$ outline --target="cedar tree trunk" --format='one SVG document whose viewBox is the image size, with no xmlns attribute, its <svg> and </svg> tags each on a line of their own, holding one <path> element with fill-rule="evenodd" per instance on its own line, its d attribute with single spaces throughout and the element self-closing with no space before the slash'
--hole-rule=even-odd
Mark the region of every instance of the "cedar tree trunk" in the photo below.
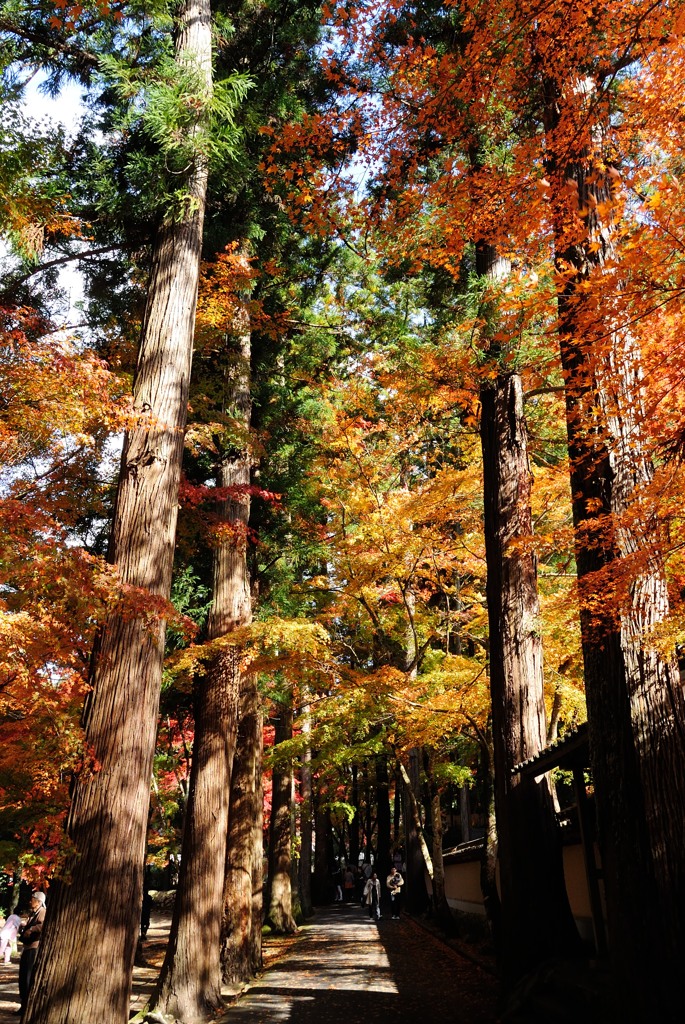
<svg viewBox="0 0 685 1024">
<path fill-rule="evenodd" d="M 148 806 L 164 651 L 165 622 L 159 614 L 170 592 L 179 485 L 187 407 L 207 177 L 206 161 L 199 155 L 185 184 L 189 196 L 184 213 L 162 226 L 155 241 L 134 389 L 134 407 L 140 419 L 125 437 L 109 557 L 117 565 L 122 582 L 139 593 L 137 611 L 113 609 L 104 623 L 93 654 L 90 693 L 84 713 L 86 750 L 92 751 L 91 770 L 82 771 L 74 787 L 66 831 L 76 851 L 66 868 L 70 883 L 56 882 L 52 887 L 40 956 L 25 1018 L 33 1024 L 70 1024 L 93 1021 L 123 1024 L 128 1020 L 132 971 L 140 920 Z M 207 100 L 212 90 L 210 13 L 208 0 L 187 0 L 178 13 L 176 51 L 178 63 L 190 62 L 202 72 Z"/>
<path fill-rule="evenodd" d="M 230 792 L 230 806 L 223 893 L 223 919 L 221 949 L 221 968 L 223 981 L 232 986 L 238 986 L 248 981 L 255 971 L 252 943 L 253 918 L 256 914 L 260 938 L 262 921 L 260 885 L 258 908 L 254 904 L 253 867 L 256 853 L 261 867 L 262 854 L 261 813 L 261 741 L 262 721 L 259 697 L 254 676 L 246 676 L 241 691 L 240 722 Z M 258 958 L 261 964 L 261 951 Z"/>
<path fill-rule="evenodd" d="M 623 289 L 611 211 L 616 205 L 611 167 L 603 161 L 603 133 L 592 113 L 596 90 L 590 79 L 583 79 L 572 96 L 590 132 L 576 134 L 586 145 L 570 155 L 557 136 L 570 99 L 548 80 L 546 84 L 546 122 L 559 280 L 559 340 L 566 384 L 566 404 L 577 562 L 581 601 L 581 625 L 591 755 L 608 919 L 610 953 L 626 1021 L 680 1021 L 682 996 L 679 983 L 685 936 L 685 709 L 675 661 L 651 648 L 648 636 L 669 611 L 657 521 L 640 497 L 653 475 L 647 447 L 641 377 L 641 356 L 618 304 Z M 622 590 L 614 585 L 624 572 Z M 597 603 L 598 585 L 604 599 Z"/>
<path fill-rule="evenodd" d="M 231 774 L 235 750 L 241 675 L 241 649 L 234 647 L 223 647 L 210 662 L 197 694 L 195 720 L 196 724 L 188 805 L 185 818 L 179 880 L 168 946 L 152 1005 L 159 1011 L 176 1016 L 188 1024 L 207 1019 L 224 1005 L 221 994 L 222 974 L 220 956 L 227 832 Z M 244 329 L 228 375 L 224 412 L 229 412 L 242 437 L 242 445 L 234 443 L 224 453 L 217 479 L 218 486 L 229 492 L 221 501 L 221 531 L 214 550 L 213 600 L 208 623 L 208 640 L 216 640 L 251 621 L 251 604 L 246 552 L 249 511 L 250 456 L 245 446 L 250 420 L 250 334 Z"/>
<path fill-rule="evenodd" d="M 496 379 L 481 388 L 481 431 L 484 483 L 484 522 L 487 571 L 486 597 L 488 605 L 496 815 L 499 851 L 502 923 L 502 965 L 509 982 L 553 955 L 570 955 L 579 952 L 580 942 L 569 906 L 564 879 L 560 837 L 547 775 L 533 781 L 511 773 L 515 765 L 537 754 L 545 746 L 546 734 L 541 645 L 535 557 L 528 544 L 533 532 L 530 500 L 531 476 L 528 462 L 521 381 L 514 373 L 498 372 Z M 479 247 L 479 261 L 495 256 L 490 246 Z"/>
<path fill-rule="evenodd" d="M 298 930 L 292 911 L 291 862 L 292 828 L 292 790 L 293 778 L 291 761 L 287 760 L 275 766 L 272 773 L 272 803 L 269 842 L 269 857 L 266 919 L 276 933 L 294 933 Z M 279 704 L 275 728 L 275 747 L 292 738 L 293 719 L 291 697 L 289 692 Z"/>
</svg>

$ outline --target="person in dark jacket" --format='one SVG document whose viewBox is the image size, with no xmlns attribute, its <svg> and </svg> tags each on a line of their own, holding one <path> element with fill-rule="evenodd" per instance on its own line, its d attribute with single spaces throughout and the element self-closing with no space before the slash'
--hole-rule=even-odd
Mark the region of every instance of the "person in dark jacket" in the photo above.
<svg viewBox="0 0 685 1024">
<path fill-rule="evenodd" d="M 34 967 L 46 912 L 46 898 L 43 892 L 34 892 L 31 897 L 30 912 L 27 921 L 19 930 L 19 938 L 23 945 L 19 968 L 19 987 L 21 1008 L 17 1012 L 23 1015 L 25 1011 L 31 984 Z"/>
</svg>

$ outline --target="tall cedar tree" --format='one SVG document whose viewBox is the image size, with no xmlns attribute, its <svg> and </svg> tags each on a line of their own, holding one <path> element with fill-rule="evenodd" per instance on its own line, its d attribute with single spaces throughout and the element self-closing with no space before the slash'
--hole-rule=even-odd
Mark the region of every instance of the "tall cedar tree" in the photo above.
<svg viewBox="0 0 685 1024">
<path fill-rule="evenodd" d="M 235 752 L 242 675 L 240 650 L 232 645 L 217 650 L 198 686 L 195 715 L 195 731 L 188 803 L 185 817 L 180 872 L 169 941 L 156 993 L 152 1000 L 153 1008 L 191 1022 L 205 1020 L 224 1005 L 221 994 L 222 973 L 220 957 L 223 910 L 224 876 L 232 770 Z M 250 421 L 250 339 L 248 311 L 243 309 L 237 352 L 228 371 L 223 415 L 232 418 L 234 439 L 225 439 L 216 485 L 224 491 L 219 534 L 214 547 L 213 596 L 208 625 L 208 641 L 216 640 L 251 621 L 251 601 L 246 552 L 249 511 L 250 457 L 247 443 Z"/>
<path fill-rule="evenodd" d="M 511 269 L 493 246 L 481 240 L 476 247 L 476 272 L 485 285 L 482 313 L 486 358 L 496 371 L 494 379 L 485 379 L 480 388 L 484 500 L 484 530 L 487 570 L 486 592 L 489 626 L 489 666 L 492 714 L 496 826 L 500 869 L 501 901 L 497 935 L 499 955 L 505 978 L 510 981 L 553 955 L 579 954 L 581 945 L 572 916 L 565 885 L 560 838 L 548 775 L 534 781 L 513 773 L 514 766 L 539 753 L 546 743 L 546 720 L 536 556 L 529 543 L 533 532 L 531 501 L 532 482 L 520 375 L 506 368 L 497 338 L 497 298 L 488 291 Z"/>
<path fill-rule="evenodd" d="M 269 835 L 268 866 L 268 882 L 265 903 L 265 919 L 277 933 L 294 933 L 298 929 L 293 915 L 291 873 L 293 775 L 291 754 L 278 754 L 278 745 L 292 740 L 293 730 L 292 689 L 282 691 L 276 709 L 274 750 L 277 759 L 272 772 L 272 802 Z"/>
<path fill-rule="evenodd" d="M 165 620 L 143 607 L 135 616 L 112 611 L 103 625 L 93 654 L 90 693 L 84 714 L 85 738 L 92 751 L 95 770 L 76 779 L 67 830 L 76 852 L 68 866 L 68 877 L 54 883 L 40 957 L 25 1019 L 32 1024 L 79 1024 L 94 1020 L 124 1023 L 128 1018 L 133 963 L 140 913 L 149 796 L 164 648 Z M 155 240 L 134 389 L 134 405 L 138 420 L 125 437 L 109 556 L 126 584 L 139 590 L 143 602 L 157 608 L 169 598 L 197 294 L 207 176 L 206 160 L 199 152 L 186 179 L 183 212 L 163 223 Z M 211 35 L 209 5 L 205 0 L 187 0 L 176 19 L 176 60 L 202 79 L 202 109 L 212 96 Z"/>
<path fill-rule="evenodd" d="M 668 613 L 669 603 L 660 551 L 661 539 L 655 517 L 631 521 L 631 511 L 654 475 L 646 439 L 641 354 L 631 331 L 612 310 L 611 293 L 621 288 L 620 245 L 611 214 L 617 207 L 611 164 L 603 147 L 605 109 L 597 100 L 601 86 L 584 75 L 570 93 L 549 77 L 545 79 L 548 162 L 554 217 L 558 279 L 559 341 L 566 382 L 566 404 L 578 576 L 580 582 L 582 639 L 593 776 L 597 804 L 612 962 L 619 982 L 625 1019 L 638 1021 L 654 1015 L 667 1022 L 679 1019 L 681 1012 L 677 978 L 685 937 L 685 706 L 675 661 L 648 646 L 647 636 Z M 625 602 L 597 610 L 596 582 L 621 559 L 638 565 Z M 577 147 L 568 149 L 566 117 L 576 126 Z M 592 124 L 590 133 L 580 130 L 579 120 Z"/>
</svg>

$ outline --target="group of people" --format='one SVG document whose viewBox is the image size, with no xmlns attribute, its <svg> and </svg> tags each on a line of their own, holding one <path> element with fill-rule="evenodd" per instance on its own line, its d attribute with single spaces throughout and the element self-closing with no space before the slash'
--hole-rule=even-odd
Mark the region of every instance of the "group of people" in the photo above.
<svg viewBox="0 0 685 1024">
<path fill-rule="evenodd" d="M 381 899 L 381 883 L 375 871 L 372 871 L 364 886 L 363 895 L 363 902 L 368 909 L 369 919 L 381 919 L 380 903 Z M 393 867 L 386 880 L 386 884 L 390 895 L 392 915 L 392 920 L 399 920 L 401 908 L 402 890 L 404 883 L 404 878 L 397 867 Z"/>
<path fill-rule="evenodd" d="M 371 863 L 366 862 L 363 866 L 338 866 L 332 873 L 334 891 L 333 902 L 352 902 L 356 899 L 361 902 L 362 907 L 367 907 L 370 919 L 380 919 L 382 913 L 380 908 L 382 892 L 381 882 Z M 392 868 L 386 879 L 386 884 L 390 897 L 393 920 L 398 920 L 400 915 L 404 879 L 401 869 L 401 861 L 394 857 Z"/>
<path fill-rule="evenodd" d="M 32 892 L 29 914 L 25 924 L 17 913 L 10 914 L 0 929 L 0 958 L 6 964 L 10 964 L 12 949 L 17 939 L 23 944 L 19 967 L 19 987 L 21 1007 L 15 1013 L 23 1015 L 26 1006 L 46 912 L 46 898 L 43 892 Z"/>
</svg>

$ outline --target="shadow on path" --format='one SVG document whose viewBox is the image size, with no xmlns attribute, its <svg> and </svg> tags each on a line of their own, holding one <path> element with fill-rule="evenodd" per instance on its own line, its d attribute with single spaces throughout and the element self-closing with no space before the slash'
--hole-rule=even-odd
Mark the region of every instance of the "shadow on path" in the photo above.
<svg viewBox="0 0 685 1024">
<path fill-rule="evenodd" d="M 491 976 L 432 937 L 407 919 L 396 921 L 384 918 L 375 925 L 355 903 L 318 909 L 315 919 L 302 930 L 303 934 L 222 1018 L 228 1024 L 274 1024 L 287 1021 L 293 1024 L 368 1024 L 378 1019 L 398 1024 L 494 1024 L 496 987 Z"/>
</svg>

